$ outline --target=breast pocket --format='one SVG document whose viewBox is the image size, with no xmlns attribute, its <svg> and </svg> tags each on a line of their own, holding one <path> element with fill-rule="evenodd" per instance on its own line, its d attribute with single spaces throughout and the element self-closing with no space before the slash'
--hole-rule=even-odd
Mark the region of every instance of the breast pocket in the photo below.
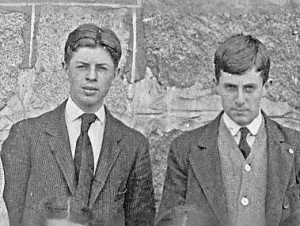
<svg viewBox="0 0 300 226">
<path fill-rule="evenodd" d="M 122 200 L 123 200 L 127 191 L 127 189 L 125 188 L 120 189 L 116 194 L 115 197 L 115 201 Z"/>
<path fill-rule="evenodd" d="M 126 181 L 124 180 L 120 180 L 120 179 L 118 180 L 112 180 L 111 183 L 111 188 L 115 191 L 113 192 L 114 194 L 114 202 L 117 202 L 121 200 L 124 200 L 125 195 L 127 191 L 126 185 Z"/>
</svg>

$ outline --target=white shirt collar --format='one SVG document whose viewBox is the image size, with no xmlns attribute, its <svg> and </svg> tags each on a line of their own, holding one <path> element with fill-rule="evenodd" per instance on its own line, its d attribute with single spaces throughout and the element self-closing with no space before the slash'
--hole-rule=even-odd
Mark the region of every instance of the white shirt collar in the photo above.
<svg viewBox="0 0 300 226">
<path fill-rule="evenodd" d="M 235 122 L 224 112 L 223 117 L 224 122 L 226 126 L 227 126 L 229 130 L 232 135 L 232 136 L 236 136 L 238 133 L 241 127 L 240 125 L 239 125 Z M 261 112 L 260 110 L 258 115 L 250 124 L 246 125 L 250 132 L 253 136 L 257 135 L 258 132 L 261 124 L 263 120 L 263 117 Z"/>
<path fill-rule="evenodd" d="M 67 115 L 72 122 L 79 118 L 81 115 L 85 113 L 85 112 L 80 109 L 71 98 L 70 96 L 67 101 L 65 111 Z M 104 123 L 105 119 L 105 112 L 103 104 L 100 109 L 96 112 L 94 113 L 97 117 L 98 120 L 102 123 Z"/>
</svg>

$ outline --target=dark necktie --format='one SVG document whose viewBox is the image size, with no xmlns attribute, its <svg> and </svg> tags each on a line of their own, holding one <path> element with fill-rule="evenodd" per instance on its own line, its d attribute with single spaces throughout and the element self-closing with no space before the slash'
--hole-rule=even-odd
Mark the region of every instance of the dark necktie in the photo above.
<svg viewBox="0 0 300 226">
<path fill-rule="evenodd" d="M 251 149 L 246 139 L 247 135 L 249 132 L 249 131 L 247 127 L 241 127 L 240 130 L 241 134 L 240 141 L 238 146 L 242 153 L 245 158 L 246 159 L 250 153 Z"/>
<path fill-rule="evenodd" d="M 80 117 L 82 118 L 81 131 L 80 135 L 77 140 L 76 144 L 74 161 L 75 167 L 75 172 L 77 179 L 77 185 L 76 196 L 83 202 L 88 206 L 89 201 L 93 178 L 94 172 L 94 160 L 92 147 L 91 142 L 88 135 L 88 131 L 91 125 L 96 119 L 96 114 L 89 114 L 85 113 Z"/>
</svg>

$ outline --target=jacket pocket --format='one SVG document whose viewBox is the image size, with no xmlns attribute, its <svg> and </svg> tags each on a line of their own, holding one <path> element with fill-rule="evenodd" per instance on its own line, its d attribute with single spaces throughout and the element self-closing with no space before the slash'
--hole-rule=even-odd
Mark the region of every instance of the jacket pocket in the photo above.
<svg viewBox="0 0 300 226">
<path fill-rule="evenodd" d="M 115 194 L 115 198 L 114 201 L 116 201 L 123 200 L 127 191 L 127 189 L 125 188 L 121 189 Z"/>
<path fill-rule="evenodd" d="M 287 190 L 285 194 L 285 198 L 283 204 L 283 209 L 290 210 L 290 212 L 293 212 L 299 209 L 300 209 L 300 184 L 296 184 L 288 187 Z"/>
</svg>

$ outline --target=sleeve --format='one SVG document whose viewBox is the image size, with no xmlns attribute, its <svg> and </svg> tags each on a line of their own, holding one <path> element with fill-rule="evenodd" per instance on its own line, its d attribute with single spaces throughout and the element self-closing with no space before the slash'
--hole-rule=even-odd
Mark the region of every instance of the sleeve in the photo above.
<svg viewBox="0 0 300 226">
<path fill-rule="evenodd" d="M 187 148 L 188 141 L 179 137 L 172 142 L 168 155 L 167 162 L 167 167 L 163 191 L 162 200 L 160 204 L 159 211 L 158 215 L 156 219 L 156 225 L 173 225 L 174 216 L 174 212 L 177 207 L 185 204 L 186 195 L 187 187 L 187 178 L 188 178 L 186 157 L 182 155 L 188 152 Z"/>
<path fill-rule="evenodd" d="M 151 163 L 149 151 L 149 145 L 147 140 L 143 136 L 143 139 L 138 149 L 134 165 L 132 171 L 131 171 L 129 180 L 127 184 L 127 192 L 125 196 L 124 205 L 126 225 L 135 226 L 149 226 L 154 224 L 155 210 L 154 187 L 153 188 L 152 174 Z"/>
<path fill-rule="evenodd" d="M 30 145 L 29 140 L 26 135 L 22 127 L 23 123 L 22 122 L 12 126 L 8 138 L 4 142 L 2 147 L 1 156 L 4 171 L 5 183 L 3 194 L 3 196 L 8 212 L 10 226 L 17 226 L 21 225 L 22 217 L 25 204 L 26 193 L 30 170 L 30 157 L 29 159 Z"/>
</svg>

